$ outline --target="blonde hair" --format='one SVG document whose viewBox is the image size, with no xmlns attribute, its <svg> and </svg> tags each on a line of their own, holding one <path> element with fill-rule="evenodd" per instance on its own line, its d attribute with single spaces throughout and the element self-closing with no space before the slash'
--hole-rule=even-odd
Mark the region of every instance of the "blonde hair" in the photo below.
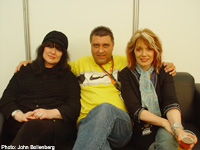
<svg viewBox="0 0 200 150">
<path fill-rule="evenodd" d="M 149 29 L 145 28 L 146 29 L 142 29 L 135 32 L 129 41 L 127 45 L 126 51 L 128 63 L 128 67 L 132 70 L 135 70 L 136 66 L 136 60 L 135 56 L 134 51 L 136 44 L 136 43 L 138 39 L 142 39 L 147 43 L 150 48 L 154 50 L 154 59 L 153 63 L 156 73 L 160 73 L 159 72 L 162 66 L 162 46 L 160 41 L 156 34 L 154 33 Z"/>
</svg>

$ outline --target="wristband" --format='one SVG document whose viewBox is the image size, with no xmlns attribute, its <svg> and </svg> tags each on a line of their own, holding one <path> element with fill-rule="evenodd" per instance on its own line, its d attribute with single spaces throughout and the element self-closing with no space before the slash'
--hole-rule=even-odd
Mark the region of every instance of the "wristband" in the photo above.
<svg viewBox="0 0 200 150">
<path fill-rule="evenodd" d="M 14 117 L 17 113 L 18 112 L 22 110 L 16 110 L 12 112 L 11 116 Z"/>
<path fill-rule="evenodd" d="M 172 130 L 175 134 L 175 129 L 179 128 L 184 129 L 181 123 L 179 122 L 175 122 L 171 127 Z"/>
</svg>

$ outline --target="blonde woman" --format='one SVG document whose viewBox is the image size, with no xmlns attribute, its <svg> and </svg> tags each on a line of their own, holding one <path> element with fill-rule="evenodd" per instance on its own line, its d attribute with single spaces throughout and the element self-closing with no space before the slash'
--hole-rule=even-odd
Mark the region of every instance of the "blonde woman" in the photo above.
<svg viewBox="0 0 200 150">
<path fill-rule="evenodd" d="M 150 145 L 155 141 L 154 148 L 152 145 L 151 149 L 170 150 L 174 150 L 178 148 L 178 142 L 183 132 L 183 127 L 181 121 L 181 116 L 179 104 L 176 95 L 173 77 L 164 71 L 164 66 L 162 66 L 162 48 L 161 43 L 158 37 L 151 30 L 147 29 L 143 29 L 135 32 L 128 43 L 126 53 L 127 51 L 128 66 L 121 71 L 119 75 L 119 78 L 121 82 L 121 93 L 127 109 L 131 118 L 134 123 L 133 132 L 133 141 L 138 149 L 144 150 L 149 149 Z M 197 141 L 197 140 L 191 145 L 191 149 Z"/>
</svg>

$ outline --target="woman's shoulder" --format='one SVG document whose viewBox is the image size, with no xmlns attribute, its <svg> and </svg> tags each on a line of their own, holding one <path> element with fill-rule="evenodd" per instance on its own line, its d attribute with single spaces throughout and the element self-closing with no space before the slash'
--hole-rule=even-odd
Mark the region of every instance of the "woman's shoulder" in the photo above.
<svg viewBox="0 0 200 150">
<path fill-rule="evenodd" d="M 129 72 L 131 70 L 127 67 L 123 68 L 120 72 L 121 73 Z"/>
<path fill-rule="evenodd" d="M 65 78 L 69 79 L 73 79 L 76 78 L 75 74 L 71 71 L 72 70 L 68 68 L 66 69 L 65 70 L 65 76 L 64 74 Z"/>
<path fill-rule="evenodd" d="M 160 73 L 165 73 L 165 69 L 164 71 L 165 67 L 163 64 L 160 70 Z"/>
<path fill-rule="evenodd" d="M 162 66 L 158 75 L 158 77 L 161 79 L 159 80 L 170 79 L 174 77 L 168 73 L 170 72 L 165 72 L 165 66 Z"/>
<path fill-rule="evenodd" d="M 27 64 L 26 66 L 22 65 L 18 73 L 23 73 L 26 72 L 24 73 L 32 71 L 31 64 Z"/>
<path fill-rule="evenodd" d="M 16 78 L 20 80 L 22 80 L 26 78 L 31 76 L 34 72 L 33 72 L 31 67 L 30 64 L 25 65 L 27 66 L 21 66 L 20 70 L 14 74 L 14 78 Z"/>
<path fill-rule="evenodd" d="M 79 86 L 77 77 L 69 70 L 66 70 L 65 74 L 63 75 L 65 76 L 61 76 L 63 77 L 58 80 L 61 80 L 64 85 L 72 87 L 70 86 L 74 86 L 74 88 Z"/>
<path fill-rule="evenodd" d="M 119 78 L 126 78 L 131 75 L 131 70 L 127 67 L 123 68 L 119 73 Z"/>
<path fill-rule="evenodd" d="M 126 74 L 130 74 L 131 72 L 131 70 L 127 67 L 124 68 L 118 73 L 122 75 Z"/>
<path fill-rule="evenodd" d="M 67 68 L 65 71 L 67 72 L 65 73 L 71 76 L 74 76 L 75 77 L 74 73 L 70 70 L 72 69 Z"/>
<path fill-rule="evenodd" d="M 162 65 L 161 69 L 160 70 L 159 75 L 169 75 L 169 73 L 165 72 L 165 67 L 167 66 Z"/>
</svg>

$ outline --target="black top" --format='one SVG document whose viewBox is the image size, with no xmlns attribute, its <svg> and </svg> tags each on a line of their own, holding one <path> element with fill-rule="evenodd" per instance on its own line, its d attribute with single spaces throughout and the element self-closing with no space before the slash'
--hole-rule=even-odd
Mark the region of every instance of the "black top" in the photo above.
<svg viewBox="0 0 200 150">
<path fill-rule="evenodd" d="M 143 126 L 147 123 L 140 121 L 139 116 L 140 112 L 144 109 L 148 109 L 146 108 L 142 108 L 141 100 L 141 96 L 139 88 L 139 77 L 137 72 L 136 71 L 132 71 L 127 67 L 126 66 L 119 74 L 119 79 L 121 83 L 121 91 L 123 100 L 128 111 L 130 116 L 134 123 L 133 132 L 133 137 L 134 135 L 137 137 L 138 141 L 135 141 L 142 144 L 140 145 L 146 145 L 143 143 L 147 143 L 146 141 L 148 141 L 146 137 L 142 135 Z M 162 67 L 159 74 L 156 74 L 154 79 L 154 83 L 153 83 L 157 94 L 162 117 L 166 117 L 166 113 L 169 109 L 174 108 L 180 109 L 177 98 L 174 83 L 173 77 L 164 71 L 164 67 Z M 156 132 L 152 134 L 154 138 L 157 131 L 157 129 L 152 129 L 152 132 Z M 140 137 L 141 138 L 145 139 L 145 141 L 142 141 L 142 139 L 139 141 Z M 152 142 L 149 138 L 150 143 L 149 144 Z M 147 149 L 149 145 L 147 144 Z M 156 128 L 158 127 L 154 127 L 152 128 Z"/>
<path fill-rule="evenodd" d="M 11 113 L 15 110 L 20 109 L 25 113 L 39 108 L 50 109 L 54 109 L 54 108 L 58 109 L 62 116 L 63 120 L 58 119 L 57 122 L 56 128 L 68 128 L 64 124 L 70 124 L 75 123 L 79 115 L 80 111 L 80 88 L 77 80 L 74 74 L 66 68 L 65 75 L 59 76 L 54 72 L 53 68 L 45 68 L 43 72 L 37 75 L 34 72 L 29 63 L 26 67 L 22 66 L 19 72 L 18 72 L 13 76 L 4 92 L 2 97 L 0 101 L 0 110 L 7 121 L 13 122 L 13 118 L 11 117 Z M 64 123 L 63 122 L 64 119 Z"/>
</svg>

